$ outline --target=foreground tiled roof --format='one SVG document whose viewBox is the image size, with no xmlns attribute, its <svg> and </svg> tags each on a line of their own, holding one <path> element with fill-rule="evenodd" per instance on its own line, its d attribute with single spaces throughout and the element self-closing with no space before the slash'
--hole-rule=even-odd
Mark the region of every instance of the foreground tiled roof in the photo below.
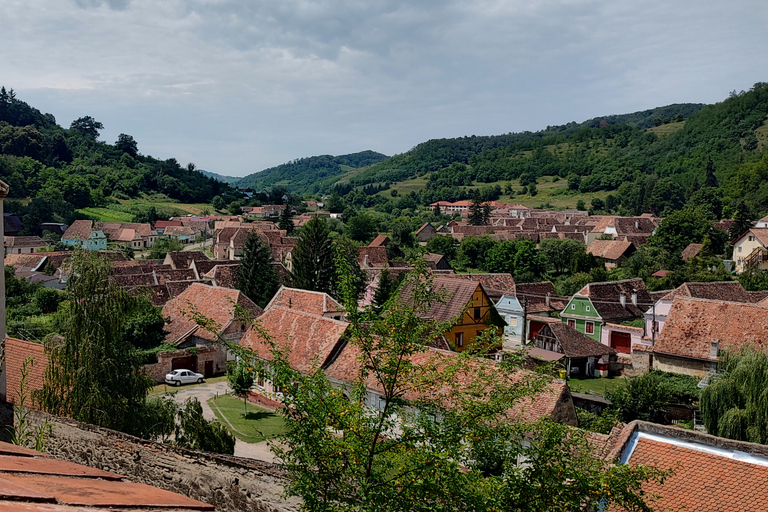
<svg viewBox="0 0 768 512">
<path fill-rule="evenodd" d="M 212 279 L 216 286 L 231 288 L 237 288 L 237 271 L 239 267 L 239 263 L 234 264 L 220 264 L 216 266 L 204 275 L 204 277 Z"/>
<path fill-rule="evenodd" d="M 675 297 L 662 330 L 654 347 L 655 352 L 712 361 L 717 361 L 717 356 L 712 355 L 711 343 L 718 343 L 720 350 L 730 347 L 736 349 L 746 345 L 755 345 L 761 347 L 768 347 L 768 307 L 752 304 L 733 302 L 716 301 L 679 296 Z"/>
<path fill-rule="evenodd" d="M 586 251 L 587 253 L 599 258 L 614 261 L 628 254 L 628 252 L 633 246 L 631 242 L 614 240 L 594 240 L 589 246 Z"/>
<path fill-rule="evenodd" d="M 28 375 L 26 384 L 27 398 L 27 406 L 31 406 L 32 390 L 42 390 L 44 381 L 44 374 L 48 359 L 44 351 L 44 345 L 10 337 L 5 339 L 6 385 L 6 401 L 13 404 L 18 404 L 20 399 L 19 392 L 23 365 L 27 358 L 32 358 L 33 362 L 27 367 Z"/>
<path fill-rule="evenodd" d="M 185 290 L 166 304 L 163 308 L 162 315 L 168 322 L 166 326 L 166 342 L 173 344 L 178 343 L 193 333 L 196 337 L 211 341 L 215 341 L 216 335 L 198 326 L 190 316 L 191 308 L 200 314 L 216 323 L 223 330 L 235 317 L 235 303 L 257 316 L 263 311 L 242 293 L 237 290 L 227 288 L 208 286 L 201 283 L 194 283 Z"/>
<path fill-rule="evenodd" d="M 109 512 L 145 510 L 177 512 L 214 511 L 213 506 L 170 491 L 164 490 L 144 484 L 129 482 L 121 475 L 53 458 L 46 454 L 0 441 L 0 512 Z"/>
<path fill-rule="evenodd" d="M 652 504 L 653 511 L 684 510 L 703 512 L 723 512 L 727 511 L 752 512 L 764 512 L 768 503 L 768 451 L 763 445 L 734 441 L 680 429 L 641 422 L 633 422 L 623 429 L 624 441 L 610 455 L 621 455 L 621 461 L 633 465 L 641 464 L 674 471 L 663 483 L 647 482 L 642 487 L 644 491 L 660 496 Z"/>
<path fill-rule="evenodd" d="M 170 264 L 175 269 L 188 269 L 193 261 L 207 261 L 210 259 L 201 251 L 172 251 L 167 253 L 165 261 L 166 264 Z"/>
<path fill-rule="evenodd" d="M 343 307 L 336 301 L 326 293 L 286 287 L 282 285 L 279 290 L 267 305 L 265 309 L 273 307 L 281 307 L 300 311 L 318 316 L 322 316 L 328 313 L 334 313 L 343 311 Z"/>
</svg>

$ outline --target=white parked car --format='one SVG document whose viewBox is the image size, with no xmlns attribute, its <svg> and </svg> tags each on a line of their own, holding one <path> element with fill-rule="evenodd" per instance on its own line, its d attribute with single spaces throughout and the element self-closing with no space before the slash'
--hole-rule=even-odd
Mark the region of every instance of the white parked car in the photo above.
<svg viewBox="0 0 768 512">
<path fill-rule="evenodd" d="M 165 375 L 165 382 L 171 385 L 180 386 L 181 384 L 196 383 L 194 382 L 201 383 L 204 381 L 204 375 L 184 369 L 177 369 Z"/>
</svg>

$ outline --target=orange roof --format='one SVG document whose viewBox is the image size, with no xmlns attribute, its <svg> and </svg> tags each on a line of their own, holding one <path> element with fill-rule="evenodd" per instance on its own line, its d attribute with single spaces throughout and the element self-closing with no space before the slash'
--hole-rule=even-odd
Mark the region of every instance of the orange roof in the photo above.
<svg viewBox="0 0 768 512">
<path fill-rule="evenodd" d="M 321 316 L 327 313 L 342 312 L 344 308 L 328 294 L 321 292 L 292 288 L 281 286 L 281 287 L 265 308 L 278 307 L 293 309 L 314 315 Z"/>
<path fill-rule="evenodd" d="M 198 326 L 190 316 L 192 308 L 200 314 L 216 323 L 223 330 L 235 317 L 235 303 L 256 315 L 260 314 L 262 310 L 242 293 L 234 289 L 206 285 L 201 283 L 194 283 L 163 306 L 162 315 L 168 320 L 166 342 L 173 344 L 177 344 L 193 333 L 197 337 L 210 341 L 216 340 L 214 334 Z"/>
<path fill-rule="evenodd" d="M 43 344 L 8 337 L 5 341 L 6 375 L 6 401 L 13 404 L 17 404 L 19 399 L 19 392 L 23 365 L 28 356 L 34 359 L 33 363 L 27 367 L 28 373 L 26 387 L 28 395 L 27 406 L 32 406 L 31 391 L 43 389 L 44 375 L 48 360 Z"/>
<path fill-rule="evenodd" d="M 0 441 L 0 512 L 75 512 L 87 510 L 93 512 L 104 512 L 120 510 L 147 510 L 176 512 L 215 511 L 213 506 L 170 491 L 144 484 L 126 481 L 121 475 L 62 460 L 57 460 L 46 454 Z"/>
<path fill-rule="evenodd" d="M 89 220 L 75 220 L 69 227 L 62 236 L 62 240 L 78 240 L 83 241 L 87 240 L 90 234 L 93 230 L 93 221 Z"/>
</svg>

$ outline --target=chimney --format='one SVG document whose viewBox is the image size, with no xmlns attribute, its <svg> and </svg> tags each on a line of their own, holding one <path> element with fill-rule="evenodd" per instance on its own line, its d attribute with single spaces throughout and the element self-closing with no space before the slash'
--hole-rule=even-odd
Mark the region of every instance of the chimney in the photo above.
<svg viewBox="0 0 768 512">
<path fill-rule="evenodd" d="M 626 306 L 626 296 L 625 292 L 621 291 L 619 295 L 619 300 L 622 307 L 623 308 L 627 307 Z"/>
<path fill-rule="evenodd" d="M 637 290 L 635 289 L 633 289 L 631 296 L 631 300 L 633 305 L 636 307 L 637 307 Z"/>
<path fill-rule="evenodd" d="M 549 308 L 550 306 L 550 294 L 549 291 L 546 295 L 545 300 L 546 307 Z"/>
</svg>

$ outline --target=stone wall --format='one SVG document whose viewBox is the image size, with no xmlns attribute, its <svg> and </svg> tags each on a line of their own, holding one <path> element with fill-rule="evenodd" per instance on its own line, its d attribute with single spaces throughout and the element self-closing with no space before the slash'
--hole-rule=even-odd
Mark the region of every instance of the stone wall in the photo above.
<svg viewBox="0 0 768 512">
<path fill-rule="evenodd" d="M 653 368 L 659 370 L 667 372 L 688 375 L 698 378 L 703 378 L 712 367 L 713 370 L 716 366 L 716 362 L 710 362 L 680 358 L 663 354 L 655 353 L 654 355 Z"/>
<path fill-rule="evenodd" d="M 217 512 L 286 512 L 299 510 L 299 501 L 295 498 L 285 499 L 283 495 L 285 478 L 281 470 L 274 465 L 256 460 L 197 452 L 143 440 L 118 432 L 40 413 L 34 412 L 30 414 L 35 426 L 48 419 L 52 424 L 52 431 L 46 452 L 57 458 L 120 474 L 135 482 L 144 483 L 179 493 L 215 506 Z"/>
</svg>

